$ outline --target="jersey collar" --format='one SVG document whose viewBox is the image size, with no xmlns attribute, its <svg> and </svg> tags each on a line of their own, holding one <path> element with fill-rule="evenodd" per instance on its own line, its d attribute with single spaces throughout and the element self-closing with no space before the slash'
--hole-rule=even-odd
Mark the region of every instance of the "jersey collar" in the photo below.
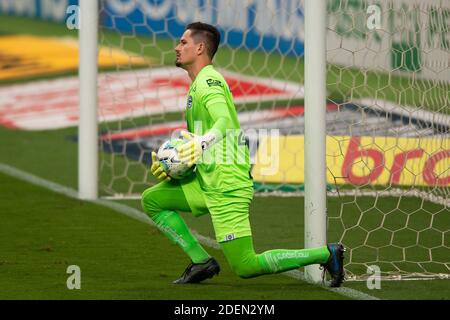
<svg viewBox="0 0 450 320">
<path fill-rule="evenodd" d="M 199 77 L 202 73 L 207 71 L 213 69 L 213 65 L 211 64 L 204 66 L 197 75 L 194 81 L 195 83 Z"/>
</svg>

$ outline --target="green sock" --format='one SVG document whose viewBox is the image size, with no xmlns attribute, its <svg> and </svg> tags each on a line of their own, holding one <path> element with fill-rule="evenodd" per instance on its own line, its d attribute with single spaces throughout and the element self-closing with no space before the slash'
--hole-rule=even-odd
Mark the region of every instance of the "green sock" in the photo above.
<svg viewBox="0 0 450 320">
<path fill-rule="evenodd" d="M 247 236 L 230 241 L 220 243 L 221 247 L 228 262 L 235 273 L 244 278 L 250 278 L 265 274 L 269 274 L 281 272 L 299 268 L 306 265 L 324 263 L 328 260 L 330 254 L 326 246 L 310 249 L 295 250 L 279 249 L 271 250 L 258 254 L 255 253 L 251 236 Z"/>
<path fill-rule="evenodd" d="M 294 250 L 280 249 L 270 250 L 258 255 L 258 259 L 264 270 L 269 273 L 276 273 L 294 269 L 307 265 L 325 263 L 328 259 L 330 254 L 326 246 L 308 249 Z"/>
<path fill-rule="evenodd" d="M 192 235 L 184 221 L 177 212 L 171 211 L 163 211 L 152 216 L 153 221 L 155 222 L 159 230 L 169 238 L 173 242 L 180 246 L 183 250 L 191 259 L 193 263 L 200 263 L 210 258 L 210 256 L 198 242 L 196 238 Z"/>
</svg>

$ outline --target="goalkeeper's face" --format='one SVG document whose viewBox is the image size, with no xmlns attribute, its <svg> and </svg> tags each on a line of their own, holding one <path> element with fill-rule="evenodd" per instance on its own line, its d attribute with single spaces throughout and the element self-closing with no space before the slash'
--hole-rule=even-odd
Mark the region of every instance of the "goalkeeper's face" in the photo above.
<svg viewBox="0 0 450 320">
<path fill-rule="evenodd" d="M 175 49 L 176 54 L 176 58 L 175 65 L 182 68 L 187 69 L 185 68 L 194 63 L 199 56 L 199 49 L 200 43 L 196 43 L 191 35 L 191 30 L 186 30 L 180 39 L 178 44 Z"/>
</svg>

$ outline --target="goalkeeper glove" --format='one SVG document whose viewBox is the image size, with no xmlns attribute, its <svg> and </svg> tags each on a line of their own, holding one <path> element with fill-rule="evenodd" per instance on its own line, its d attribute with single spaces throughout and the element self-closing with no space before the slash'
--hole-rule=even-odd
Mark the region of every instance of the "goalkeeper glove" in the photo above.
<svg viewBox="0 0 450 320">
<path fill-rule="evenodd" d="M 152 152 L 152 164 L 150 169 L 153 176 L 154 175 L 157 179 L 161 180 L 166 181 L 172 180 L 171 179 L 164 171 L 163 167 L 162 167 L 157 159 L 156 153 L 153 150 Z"/>
<path fill-rule="evenodd" d="M 214 134 L 210 133 L 200 136 L 194 134 L 184 130 L 180 132 L 182 137 L 189 141 L 184 144 L 177 147 L 177 150 L 179 158 L 182 163 L 187 163 L 188 167 L 192 166 L 198 162 L 202 156 L 203 152 L 211 145 L 217 140 Z"/>
</svg>

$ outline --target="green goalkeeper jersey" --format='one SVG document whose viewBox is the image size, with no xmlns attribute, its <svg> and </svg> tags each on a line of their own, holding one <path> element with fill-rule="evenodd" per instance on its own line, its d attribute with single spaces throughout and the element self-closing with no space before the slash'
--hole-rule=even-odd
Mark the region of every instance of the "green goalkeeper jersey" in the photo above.
<svg viewBox="0 0 450 320">
<path fill-rule="evenodd" d="M 220 135 L 221 139 L 205 150 L 202 157 L 197 165 L 196 174 L 203 191 L 220 192 L 226 192 L 254 185 L 250 173 L 250 160 L 248 147 L 245 142 L 245 137 L 240 126 L 230 90 L 222 75 L 214 69 L 213 65 L 206 65 L 199 73 L 190 86 L 186 106 L 186 118 L 188 131 L 198 135 L 203 135 L 212 129 Z"/>
</svg>

